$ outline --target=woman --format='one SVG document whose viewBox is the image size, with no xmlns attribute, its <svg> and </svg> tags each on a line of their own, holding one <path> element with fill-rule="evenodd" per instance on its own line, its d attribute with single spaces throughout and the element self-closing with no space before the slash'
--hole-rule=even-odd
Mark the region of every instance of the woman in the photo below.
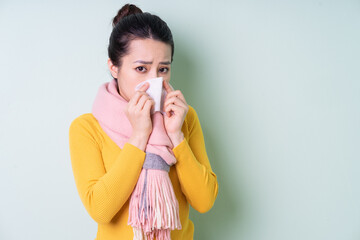
<svg viewBox="0 0 360 240">
<path fill-rule="evenodd" d="M 83 114 L 72 121 L 69 131 L 69 139 L 71 160 L 76 186 L 82 202 L 89 214 L 98 224 L 97 240 L 126 239 L 193 239 L 194 226 L 189 217 L 189 205 L 201 213 L 207 212 L 213 205 L 218 193 L 218 185 L 216 176 L 212 170 L 207 156 L 200 122 L 194 108 L 187 104 L 180 90 L 174 90 L 169 83 L 174 51 L 174 45 L 171 32 L 166 23 L 157 16 L 143 12 L 134 5 L 126 4 L 119 11 L 113 20 L 113 28 L 108 49 L 108 66 L 113 79 L 100 87 L 94 102 L 92 112 Z M 162 85 L 165 96 L 162 109 L 153 113 L 155 102 L 147 92 L 150 86 L 147 80 L 162 77 Z M 136 86 L 145 82 L 140 89 L 135 90 Z"/>
</svg>

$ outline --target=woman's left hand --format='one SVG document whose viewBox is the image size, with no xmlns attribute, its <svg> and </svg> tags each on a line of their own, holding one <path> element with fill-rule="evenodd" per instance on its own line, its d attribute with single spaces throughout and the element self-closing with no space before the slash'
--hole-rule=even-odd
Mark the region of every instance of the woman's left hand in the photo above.
<svg viewBox="0 0 360 240">
<path fill-rule="evenodd" d="M 164 119 L 164 124 L 168 135 L 172 142 L 174 147 L 178 145 L 184 138 L 183 132 L 181 131 L 183 123 L 189 108 L 183 95 L 180 90 L 175 90 L 171 87 L 167 81 L 163 81 L 163 85 L 167 93 L 164 103 L 164 107 L 163 111 L 165 112 Z"/>
</svg>

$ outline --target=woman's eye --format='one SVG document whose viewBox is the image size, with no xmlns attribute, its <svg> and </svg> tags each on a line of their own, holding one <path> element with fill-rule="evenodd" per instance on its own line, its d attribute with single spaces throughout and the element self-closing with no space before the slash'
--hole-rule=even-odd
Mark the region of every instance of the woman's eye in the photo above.
<svg viewBox="0 0 360 240">
<path fill-rule="evenodd" d="M 167 68 L 161 68 L 158 70 L 162 73 L 165 73 L 169 71 L 169 69 Z"/>
<path fill-rule="evenodd" d="M 137 70 L 141 72 L 145 72 L 146 70 L 146 68 L 142 66 L 138 66 L 140 67 L 136 67 Z"/>
</svg>

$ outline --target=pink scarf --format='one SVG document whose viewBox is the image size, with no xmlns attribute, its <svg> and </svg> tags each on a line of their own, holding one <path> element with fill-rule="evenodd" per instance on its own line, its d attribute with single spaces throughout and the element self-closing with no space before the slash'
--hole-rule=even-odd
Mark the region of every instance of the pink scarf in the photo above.
<svg viewBox="0 0 360 240">
<path fill-rule="evenodd" d="M 142 170 L 137 183 L 130 200 L 128 224 L 133 227 L 134 235 L 134 240 L 147 239 L 153 239 L 155 235 L 157 240 L 170 240 L 170 231 L 176 229 L 181 229 L 181 225 L 179 217 L 179 208 L 172 184 L 168 174 L 170 167 L 176 163 L 176 159 L 172 150 L 173 146 L 164 126 L 164 121 L 162 113 L 157 111 L 151 116 L 153 127 L 152 133 L 149 137 L 145 151 L 146 155 Z M 112 78 L 112 81 L 102 84 L 99 89 L 92 108 L 92 113 L 97 120 L 104 131 L 121 149 L 131 136 L 132 132 L 132 127 L 124 111 L 128 102 L 118 93 L 116 80 Z"/>
</svg>

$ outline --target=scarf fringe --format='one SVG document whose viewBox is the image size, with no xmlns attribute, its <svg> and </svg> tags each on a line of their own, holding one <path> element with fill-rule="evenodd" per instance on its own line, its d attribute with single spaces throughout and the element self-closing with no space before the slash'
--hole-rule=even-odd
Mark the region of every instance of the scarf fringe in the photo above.
<svg viewBox="0 0 360 240">
<path fill-rule="evenodd" d="M 145 235 L 144 234 L 142 230 L 137 228 L 133 228 L 134 235 L 134 239 L 141 240 L 153 240 L 155 236 L 157 240 L 159 239 L 164 240 L 171 240 L 170 235 L 170 230 L 155 230 L 152 232 Z"/>
<path fill-rule="evenodd" d="M 181 229 L 181 224 L 179 216 L 179 207 L 178 202 L 175 196 L 171 181 L 167 172 L 163 170 L 151 169 L 142 169 L 139 179 L 130 199 L 128 224 L 133 227 L 134 235 L 134 240 L 154 239 L 155 235 L 157 240 L 170 240 L 170 231 L 176 229 Z"/>
</svg>

